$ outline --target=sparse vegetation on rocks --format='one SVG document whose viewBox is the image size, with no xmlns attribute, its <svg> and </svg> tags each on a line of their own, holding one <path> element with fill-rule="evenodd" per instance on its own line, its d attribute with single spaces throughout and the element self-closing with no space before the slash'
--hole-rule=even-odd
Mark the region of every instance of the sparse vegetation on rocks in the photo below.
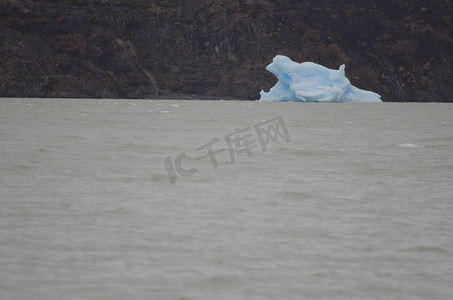
<svg viewBox="0 0 453 300">
<path fill-rule="evenodd" d="M 344 62 L 348 78 L 357 87 L 381 93 L 383 101 L 453 101 L 453 2 L 442 0 L 425 1 L 391 0 L 365 2 L 356 0 L 345 3 L 332 0 L 318 1 L 210 0 L 153 1 L 137 0 L 50 0 L 44 1 L 0 0 L 0 96 L 63 97 L 114 97 L 137 98 L 174 97 L 219 97 L 257 99 L 261 89 L 268 89 L 275 84 L 275 79 L 265 68 L 276 54 L 286 55 L 296 61 L 311 61 L 336 69 Z"/>
</svg>

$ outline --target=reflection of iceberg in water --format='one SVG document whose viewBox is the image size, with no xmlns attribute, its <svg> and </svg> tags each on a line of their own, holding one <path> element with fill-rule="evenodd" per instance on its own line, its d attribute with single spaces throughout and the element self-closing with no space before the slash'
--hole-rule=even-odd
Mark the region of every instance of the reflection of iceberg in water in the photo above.
<svg viewBox="0 0 453 300">
<path fill-rule="evenodd" d="M 382 102 L 379 95 L 373 92 L 362 90 L 352 86 L 350 82 L 345 76 L 345 65 L 340 66 L 339 70 L 332 70 L 320 65 L 311 62 L 297 63 L 285 56 L 277 55 L 273 60 L 273 62 L 267 66 L 267 70 L 273 73 L 279 80 L 275 86 L 267 93 L 262 90 L 260 101 L 270 101 L 281 102 L 285 101 L 306 102 Z"/>
</svg>

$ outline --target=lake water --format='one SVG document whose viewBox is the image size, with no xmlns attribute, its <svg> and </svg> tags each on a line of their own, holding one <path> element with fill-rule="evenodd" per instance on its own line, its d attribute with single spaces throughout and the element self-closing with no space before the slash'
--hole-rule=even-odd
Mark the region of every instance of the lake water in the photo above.
<svg viewBox="0 0 453 300">
<path fill-rule="evenodd" d="M 453 299 L 453 104 L 419 103 L 334 104 L 306 103 L 269 103 L 234 101 L 119 100 L 68 99 L 0 99 L 0 299 L 402 299 Z"/>
</svg>

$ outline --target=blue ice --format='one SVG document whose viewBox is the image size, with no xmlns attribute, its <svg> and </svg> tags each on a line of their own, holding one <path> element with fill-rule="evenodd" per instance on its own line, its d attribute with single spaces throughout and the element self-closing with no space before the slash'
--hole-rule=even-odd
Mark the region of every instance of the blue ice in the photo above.
<svg viewBox="0 0 453 300">
<path fill-rule="evenodd" d="M 362 90 L 352 85 L 349 80 L 345 77 L 345 64 L 341 65 L 339 70 L 335 70 L 329 69 L 321 65 L 310 62 L 296 63 L 286 56 L 278 55 L 274 57 L 272 64 L 268 65 L 266 69 L 275 75 L 278 79 L 278 83 L 267 92 L 261 91 L 261 96 L 260 101 L 264 101 L 285 102 L 289 101 L 300 102 L 382 102 L 379 94 L 370 91 Z"/>
</svg>

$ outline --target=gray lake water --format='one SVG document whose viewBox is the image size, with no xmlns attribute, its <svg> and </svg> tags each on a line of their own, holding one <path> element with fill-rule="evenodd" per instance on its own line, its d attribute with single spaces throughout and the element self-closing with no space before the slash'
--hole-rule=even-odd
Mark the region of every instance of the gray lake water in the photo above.
<svg viewBox="0 0 453 300">
<path fill-rule="evenodd" d="M 0 299 L 355 299 L 453 299 L 453 104 L 387 103 L 363 104 L 271 103 L 228 101 L 121 100 L 65 99 L 0 99 Z"/>
</svg>

